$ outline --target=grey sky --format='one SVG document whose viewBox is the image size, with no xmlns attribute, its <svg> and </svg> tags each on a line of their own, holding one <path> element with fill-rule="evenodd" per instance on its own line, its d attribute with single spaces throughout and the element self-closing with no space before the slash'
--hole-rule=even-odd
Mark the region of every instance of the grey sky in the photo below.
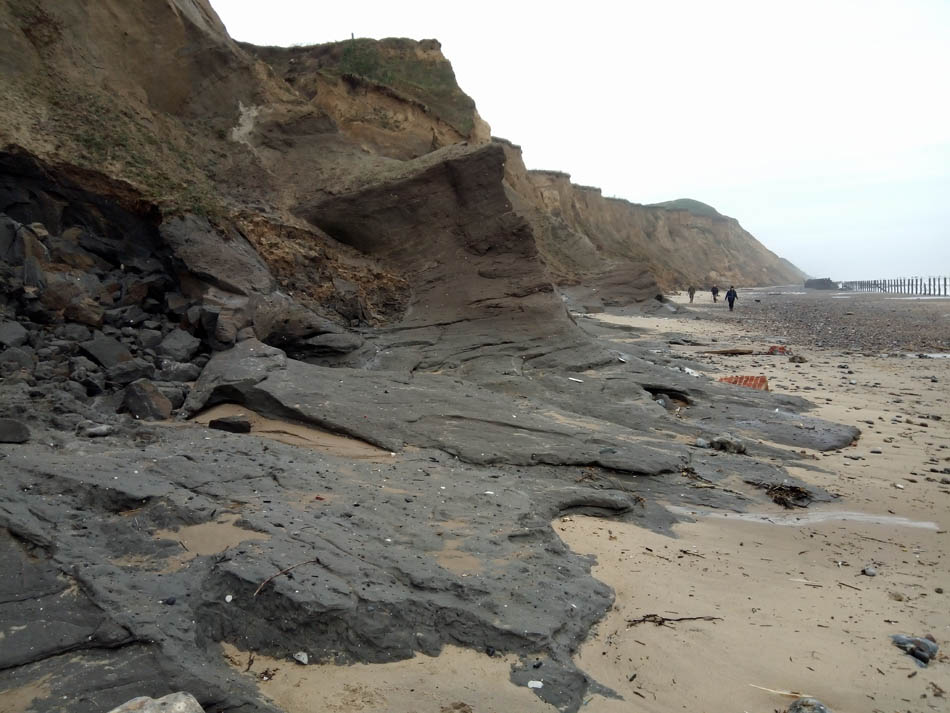
<svg viewBox="0 0 950 713">
<path fill-rule="evenodd" d="M 863 1 L 678 0 L 618 3 L 592 0 L 582 3 L 484 1 L 476 3 L 366 1 L 335 5 L 297 0 L 210 0 L 234 38 L 259 44 L 313 44 L 357 37 L 437 38 L 463 87 L 496 134 L 521 145 L 527 166 L 569 172 L 575 183 L 600 186 L 605 193 L 643 204 L 690 196 L 732 216 L 771 249 L 813 275 L 845 279 L 950 274 L 950 3 L 946 0 Z"/>
</svg>

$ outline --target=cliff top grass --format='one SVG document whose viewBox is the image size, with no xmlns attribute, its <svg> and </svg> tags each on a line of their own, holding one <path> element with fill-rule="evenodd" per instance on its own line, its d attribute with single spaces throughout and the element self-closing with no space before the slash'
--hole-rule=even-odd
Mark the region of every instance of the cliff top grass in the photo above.
<svg viewBox="0 0 950 713">
<path fill-rule="evenodd" d="M 359 38 L 340 42 L 288 48 L 243 46 L 269 62 L 294 59 L 299 70 L 316 70 L 342 77 L 357 77 L 392 88 L 401 94 L 424 105 L 437 117 L 467 137 L 474 127 L 475 102 L 459 88 L 450 62 L 442 55 L 440 44 L 435 40 L 414 41 L 409 39 L 393 38 L 380 40 Z"/>
</svg>

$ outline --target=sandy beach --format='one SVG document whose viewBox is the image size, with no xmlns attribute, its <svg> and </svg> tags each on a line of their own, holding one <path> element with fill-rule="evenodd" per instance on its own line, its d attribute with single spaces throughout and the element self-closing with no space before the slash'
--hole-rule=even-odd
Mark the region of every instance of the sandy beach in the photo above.
<svg viewBox="0 0 950 713">
<path fill-rule="evenodd" d="M 804 452 L 806 467 L 790 468 L 790 474 L 835 496 L 832 501 L 794 510 L 758 504 L 747 512 L 703 511 L 662 503 L 683 518 L 670 537 L 627 523 L 582 516 L 563 517 L 552 523 L 562 540 L 575 551 L 597 558 L 592 574 L 615 590 L 615 604 L 575 656 L 579 666 L 623 698 L 589 695 L 582 709 L 597 711 L 783 711 L 799 693 L 815 696 L 838 713 L 946 710 L 950 687 L 945 649 L 950 638 L 950 389 L 950 359 L 880 355 L 866 340 L 864 348 L 850 349 L 782 338 L 780 316 L 799 295 L 761 293 L 760 300 L 783 304 L 772 313 L 742 307 L 754 303 L 756 291 L 745 291 L 736 312 L 698 301 L 692 309 L 663 317 L 598 317 L 637 327 L 630 339 L 666 342 L 673 354 L 714 378 L 730 375 L 765 375 L 773 392 L 802 395 L 816 404 L 815 416 L 860 427 L 862 436 L 851 448 L 827 452 Z M 289 712 L 530 711 L 556 710 L 508 681 L 509 659 L 448 647 L 437 657 L 419 656 L 401 663 L 342 667 L 331 663 L 300 667 L 258 655 L 249 666 L 247 653 L 228 648 L 228 656 L 242 675 L 255 677 L 262 692 Z M 852 341 L 879 334 L 888 302 L 854 296 L 843 309 L 828 296 L 810 294 L 810 310 L 846 311 L 853 322 Z M 891 634 L 933 635 L 942 646 L 939 658 L 924 669 L 890 642 Z M 899 308 L 933 324 L 932 334 L 947 328 L 950 302 L 907 302 Z M 721 487 L 754 495 L 739 471 L 714 484 L 684 479 L 683 487 Z M 927 340 L 905 340 L 895 333 L 890 338 L 899 354 L 938 344 Z M 760 353 L 780 343 L 805 361 Z M 755 352 L 736 356 L 703 353 L 728 349 Z M 543 686 L 544 668 L 539 665 L 537 679 Z"/>
</svg>

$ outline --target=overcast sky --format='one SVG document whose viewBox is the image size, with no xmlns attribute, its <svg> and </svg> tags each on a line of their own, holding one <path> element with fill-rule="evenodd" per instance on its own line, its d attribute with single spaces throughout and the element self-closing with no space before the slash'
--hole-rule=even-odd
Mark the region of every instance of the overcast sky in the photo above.
<svg viewBox="0 0 950 713">
<path fill-rule="evenodd" d="M 950 274 L 950 0 L 845 1 L 681 0 L 555 2 L 383 2 L 321 3 L 302 0 L 210 0 L 234 39 L 268 45 L 315 44 L 357 37 L 438 38 L 461 86 L 473 99 L 494 133 L 522 146 L 527 167 L 566 171 L 575 183 L 602 187 L 604 194 L 647 204 L 686 196 L 700 200 L 737 219 L 765 245 L 812 275 L 846 279 Z"/>
</svg>

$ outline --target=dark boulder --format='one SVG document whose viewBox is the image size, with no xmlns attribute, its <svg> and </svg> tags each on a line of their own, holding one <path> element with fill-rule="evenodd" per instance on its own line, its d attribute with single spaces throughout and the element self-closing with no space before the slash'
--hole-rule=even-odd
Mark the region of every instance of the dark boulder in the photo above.
<svg viewBox="0 0 950 713">
<path fill-rule="evenodd" d="M 0 443 L 26 443 L 30 438 L 30 433 L 29 429 L 25 424 L 18 420 L 6 418 L 0 418 Z"/>
<path fill-rule="evenodd" d="M 201 369 L 196 364 L 179 362 L 168 360 L 163 360 L 156 375 L 159 380 L 170 382 L 191 382 L 197 380 L 200 375 Z"/>
<path fill-rule="evenodd" d="M 251 430 L 251 423 L 247 419 L 235 416 L 212 419 L 208 424 L 210 428 L 235 433 L 249 433 Z"/>
<path fill-rule="evenodd" d="M 106 374 L 108 381 L 118 385 L 125 385 L 130 383 L 139 379 L 149 379 L 153 377 L 155 373 L 155 369 L 154 365 L 143 359 L 136 358 L 128 361 L 117 364 L 107 369 Z"/>
<path fill-rule="evenodd" d="M 179 329 L 175 329 L 167 335 L 158 346 L 157 350 L 159 354 L 179 362 L 187 362 L 192 358 L 201 346 L 201 341 L 184 330 Z"/>
<path fill-rule="evenodd" d="M 157 387 L 148 380 L 141 379 L 130 384 L 126 390 L 123 405 L 130 414 L 136 418 L 144 420 L 164 420 L 170 418 L 172 410 L 172 403 Z"/>
<path fill-rule="evenodd" d="M 210 284 L 233 293 L 245 295 L 251 292 L 268 293 L 274 288 L 274 278 L 254 248 L 245 237 L 236 231 L 226 234 L 215 229 L 207 219 L 189 215 L 171 219 L 161 225 L 160 232 L 165 242 L 171 249 L 176 259 L 194 276 Z"/>
<path fill-rule="evenodd" d="M 107 369 L 132 359 L 132 355 L 126 346 L 116 340 L 101 333 L 96 333 L 92 340 L 79 344 L 80 350 L 100 365 Z"/>
<path fill-rule="evenodd" d="M 4 374 L 13 373 L 21 370 L 29 373 L 33 373 L 37 362 L 36 357 L 32 350 L 26 346 L 9 348 L 0 353 L 0 374 Z"/>
<path fill-rule="evenodd" d="M 11 321 L 0 322 L 0 347 L 6 348 L 23 346 L 27 341 L 29 333 L 20 323 Z"/>
</svg>

